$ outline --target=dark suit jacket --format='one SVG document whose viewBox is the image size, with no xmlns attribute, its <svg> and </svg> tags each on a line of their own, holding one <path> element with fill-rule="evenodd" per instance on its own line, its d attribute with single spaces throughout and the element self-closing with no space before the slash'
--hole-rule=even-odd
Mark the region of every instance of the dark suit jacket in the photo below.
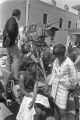
<svg viewBox="0 0 80 120">
<path fill-rule="evenodd" d="M 10 46 L 15 44 L 15 41 L 18 35 L 18 24 L 15 18 L 13 17 L 12 17 L 8 19 L 5 25 L 5 27 L 3 33 L 4 37 L 6 34 L 6 32 L 9 36 L 10 40 Z"/>
</svg>

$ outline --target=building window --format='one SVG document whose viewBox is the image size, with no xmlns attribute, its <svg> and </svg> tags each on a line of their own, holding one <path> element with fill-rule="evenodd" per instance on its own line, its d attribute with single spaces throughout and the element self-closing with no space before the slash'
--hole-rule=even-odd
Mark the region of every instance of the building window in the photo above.
<svg viewBox="0 0 80 120">
<path fill-rule="evenodd" d="M 68 21 L 68 28 L 72 27 L 71 26 L 71 21 Z"/>
<path fill-rule="evenodd" d="M 59 28 L 62 28 L 62 23 L 63 19 L 61 18 L 60 17 Z"/>
<path fill-rule="evenodd" d="M 43 24 L 47 24 L 47 14 L 45 12 L 43 15 Z"/>
<path fill-rule="evenodd" d="M 76 23 L 76 29 L 77 27 L 77 21 Z"/>
</svg>

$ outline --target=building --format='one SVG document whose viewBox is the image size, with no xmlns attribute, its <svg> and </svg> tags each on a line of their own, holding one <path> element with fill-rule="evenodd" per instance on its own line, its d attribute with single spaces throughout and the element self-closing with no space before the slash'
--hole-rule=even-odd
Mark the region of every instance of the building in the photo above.
<svg viewBox="0 0 80 120">
<path fill-rule="evenodd" d="M 80 3 L 79 5 L 73 6 L 73 10 L 74 9 L 78 11 L 78 17 L 77 24 L 77 28 L 80 28 Z"/>
<path fill-rule="evenodd" d="M 65 31 L 65 29 L 74 28 L 76 27 L 76 24 L 78 17 L 76 14 L 72 13 L 67 10 L 59 8 L 55 5 L 53 4 L 49 4 L 39 0 L 14 0 L 16 1 L 12 0 L 9 0 L 1 4 L 0 8 L 2 9 L 0 9 L 1 15 L 0 13 L 1 17 L 0 16 L 1 20 L 0 29 L 2 31 L 4 27 L 6 21 L 11 15 L 12 11 L 14 8 L 18 8 L 20 9 L 22 13 L 21 15 L 21 19 L 19 25 L 20 27 L 23 26 L 27 25 L 36 24 L 39 26 L 42 26 L 44 23 L 44 25 L 48 23 L 48 22 L 53 23 L 54 26 L 60 28 L 60 31 L 56 33 L 56 38 L 55 36 L 56 42 L 56 43 L 60 43 L 59 42 L 64 44 L 66 43 L 67 31 Z"/>
</svg>

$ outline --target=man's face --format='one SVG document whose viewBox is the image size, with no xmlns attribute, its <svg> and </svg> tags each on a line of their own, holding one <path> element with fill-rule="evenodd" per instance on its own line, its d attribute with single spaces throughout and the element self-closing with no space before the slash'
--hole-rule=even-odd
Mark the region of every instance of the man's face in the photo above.
<svg viewBox="0 0 80 120">
<path fill-rule="evenodd" d="M 50 31 L 49 34 L 51 42 L 52 41 L 54 40 L 55 35 L 55 31 Z"/>
<path fill-rule="evenodd" d="M 47 34 L 47 36 L 45 40 L 48 45 L 49 45 L 53 44 L 55 40 L 54 41 L 55 36 L 55 32 L 52 32 L 48 31 Z"/>
<path fill-rule="evenodd" d="M 20 20 L 21 14 L 17 16 L 18 22 Z"/>
<path fill-rule="evenodd" d="M 54 40 L 55 35 L 51 35 L 50 38 L 51 41 L 55 41 Z"/>
<path fill-rule="evenodd" d="M 66 55 L 60 56 L 60 55 L 56 57 L 61 61 L 63 61 L 65 56 Z"/>
</svg>

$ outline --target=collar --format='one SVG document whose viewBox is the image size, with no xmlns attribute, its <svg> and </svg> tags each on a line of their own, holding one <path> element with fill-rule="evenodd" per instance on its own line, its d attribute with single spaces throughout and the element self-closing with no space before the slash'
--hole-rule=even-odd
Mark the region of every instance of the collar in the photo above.
<svg viewBox="0 0 80 120">
<path fill-rule="evenodd" d="M 19 21 L 18 20 L 15 16 L 13 16 L 18 24 Z"/>
</svg>

